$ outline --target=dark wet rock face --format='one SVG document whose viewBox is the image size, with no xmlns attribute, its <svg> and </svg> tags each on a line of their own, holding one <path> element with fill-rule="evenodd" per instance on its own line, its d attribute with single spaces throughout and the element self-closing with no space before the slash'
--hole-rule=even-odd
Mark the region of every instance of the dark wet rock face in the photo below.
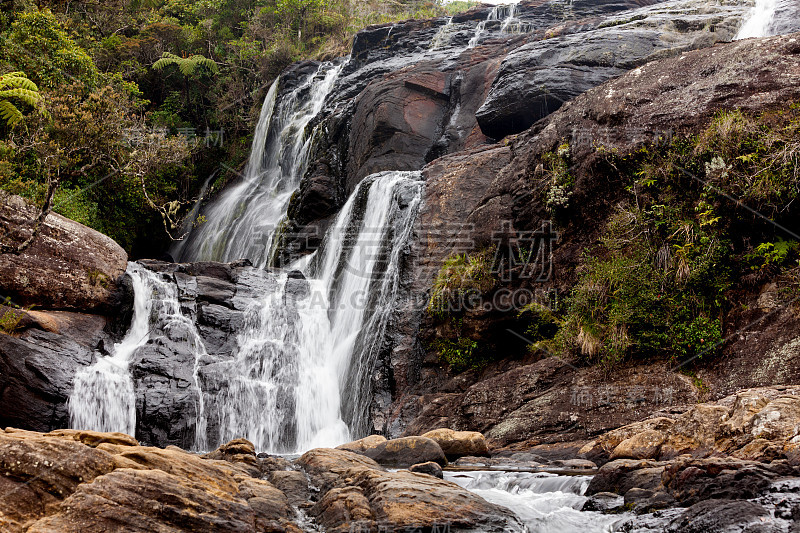
<svg viewBox="0 0 800 533">
<path fill-rule="evenodd" d="M 581 251 L 595 243 L 616 200 L 627 193 L 604 178 L 597 142 L 604 152 L 627 153 L 667 132 L 676 135 L 703 129 L 718 111 L 738 108 L 755 114 L 800 99 L 797 36 L 786 36 L 754 41 L 737 41 L 649 63 L 579 96 L 526 132 L 499 146 L 478 148 L 443 157 L 425 168 L 427 183 L 425 205 L 420 215 L 413 286 L 424 294 L 462 231 L 477 250 L 493 244 L 501 221 L 509 221 L 512 229 L 532 229 L 551 216 L 545 208 L 535 170 L 543 155 L 568 142 L 575 166 L 571 170 L 576 179 L 565 226 L 553 254 L 554 270 L 550 281 L 539 288 L 568 293 L 574 282 Z M 610 379 L 572 362 L 549 357 L 540 361 L 525 359 L 526 346 L 513 346 L 514 318 L 477 310 L 464 313 L 462 335 L 485 343 L 487 355 L 504 359 L 480 373 L 465 372 L 455 376 L 446 372 L 430 344 L 448 329 L 425 314 L 424 308 L 409 303 L 404 331 L 391 357 L 396 386 L 394 406 L 384 415 L 388 434 L 420 434 L 437 427 L 482 431 L 495 446 L 529 440 L 534 443 L 583 439 L 649 416 L 653 412 L 696 402 L 698 391 L 691 382 L 665 368 L 639 366 L 641 377 L 630 376 L 631 368 L 616 370 Z M 703 380 L 721 395 L 744 387 L 797 382 L 794 365 L 782 363 L 796 358 L 796 318 L 786 313 L 759 324 L 770 325 L 758 334 L 768 342 L 754 344 L 751 337 L 735 339 L 727 349 L 732 357 L 704 371 Z M 660 448 L 661 444 L 645 438 L 629 443 L 634 454 Z M 765 316 L 758 310 L 748 315 L 742 326 Z M 681 442 L 674 443 L 675 456 L 681 453 Z M 509 359 L 507 355 L 520 354 L 518 362 Z M 448 221 L 456 221 L 456 228 L 445 226 Z M 503 332 L 497 339 L 491 332 Z M 607 399 L 602 391 L 612 391 Z"/>
<path fill-rule="evenodd" d="M 351 56 L 320 114 L 313 123 L 314 141 L 308 170 L 290 205 L 287 240 L 281 264 L 287 264 L 291 255 L 316 249 L 331 218 L 362 178 L 372 173 L 388 170 L 417 170 L 437 158 L 481 145 L 490 137 L 497 139 L 526 130 L 534 121 L 558 109 L 562 103 L 603 82 L 649 60 L 731 39 L 747 7 L 697 5 L 700 0 L 673 1 L 647 8 L 653 1 L 556 0 L 548 2 L 521 2 L 516 9 L 517 24 L 502 33 L 503 20 L 487 21 L 491 9 L 477 8 L 452 19 L 416 20 L 367 28 L 356 35 Z M 481 22 L 486 24 L 474 48 L 467 47 Z M 303 68 L 296 67 L 288 73 L 293 80 Z M 507 7 L 500 10 L 499 18 L 510 14 Z"/>
<path fill-rule="evenodd" d="M 737 6 L 706 9 L 707 3 L 680 0 L 661 3 L 650 7 L 615 14 L 589 31 L 569 34 L 527 44 L 514 50 L 505 58 L 486 100 L 476 115 L 482 130 L 489 137 L 499 138 L 522 132 L 578 95 L 647 62 L 694 49 L 709 47 L 718 42 L 729 42 L 736 34 L 741 24 L 742 8 Z"/>
<path fill-rule="evenodd" d="M 0 426 L 25 428 L 37 431 L 48 431 L 69 426 L 67 403 L 75 373 L 94 362 L 93 350 L 107 337 L 102 333 L 107 321 L 101 317 L 68 313 L 64 318 L 77 321 L 87 329 L 80 335 L 67 335 L 35 329 L 27 330 L 18 337 L 0 334 L 0 373 L 3 377 L 3 386 L 0 392 Z"/>
</svg>

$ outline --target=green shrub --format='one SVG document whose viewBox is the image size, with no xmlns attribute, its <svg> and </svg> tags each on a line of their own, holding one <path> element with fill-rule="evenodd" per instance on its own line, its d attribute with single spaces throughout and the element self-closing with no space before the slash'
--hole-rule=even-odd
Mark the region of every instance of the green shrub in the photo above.
<svg viewBox="0 0 800 533">
<path fill-rule="evenodd" d="M 496 281 L 492 271 L 494 255 L 494 249 L 486 249 L 481 252 L 453 254 L 445 260 L 433 284 L 430 300 L 427 308 L 429 315 L 443 319 L 454 311 L 462 310 L 466 298 L 471 292 L 480 295 L 485 293 L 493 287 Z"/>
<path fill-rule="evenodd" d="M 434 347 L 440 355 L 440 360 L 445 361 L 454 372 L 460 372 L 471 369 L 479 369 L 486 364 L 484 360 L 475 357 L 478 346 L 477 342 L 465 337 L 460 337 L 456 340 L 444 339 L 439 339 L 434 342 Z"/>
</svg>

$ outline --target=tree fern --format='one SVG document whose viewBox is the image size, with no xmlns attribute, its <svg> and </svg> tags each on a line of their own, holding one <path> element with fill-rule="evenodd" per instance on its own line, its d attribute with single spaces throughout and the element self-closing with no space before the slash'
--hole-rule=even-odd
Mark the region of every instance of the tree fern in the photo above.
<svg viewBox="0 0 800 533">
<path fill-rule="evenodd" d="M 176 65 L 184 76 L 188 77 L 194 74 L 199 67 L 204 67 L 213 73 L 218 73 L 218 66 L 214 61 L 201 55 L 193 55 L 186 57 L 181 57 L 168 52 L 164 52 L 161 59 L 157 60 L 153 65 L 153 69 L 161 70 L 165 67 L 171 65 Z"/>
<path fill-rule="evenodd" d="M 19 101 L 32 107 L 39 107 L 42 98 L 35 83 L 30 80 L 21 72 L 12 72 L 0 76 L 0 118 L 8 127 L 12 127 L 23 121 L 23 114 L 11 100 Z"/>
</svg>

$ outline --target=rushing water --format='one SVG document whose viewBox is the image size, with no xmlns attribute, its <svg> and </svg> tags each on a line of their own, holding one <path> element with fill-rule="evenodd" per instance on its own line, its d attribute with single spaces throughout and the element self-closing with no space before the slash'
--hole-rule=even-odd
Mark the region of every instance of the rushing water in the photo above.
<svg viewBox="0 0 800 533">
<path fill-rule="evenodd" d="M 186 345 L 195 355 L 195 388 L 199 391 L 196 373 L 197 362 L 205 353 L 205 348 L 192 320 L 182 313 L 176 286 L 169 280 L 135 263 L 130 263 L 126 271 L 132 282 L 134 293 L 134 312 L 130 328 L 123 340 L 113 346 L 110 355 L 98 358 L 95 364 L 76 373 L 68 403 L 71 427 L 100 431 L 117 431 L 134 435 L 136 424 L 135 404 L 136 400 L 133 382 L 129 372 L 129 365 L 136 351 L 150 341 L 152 332 L 156 330 Z M 203 397 L 198 392 L 196 408 L 199 420 L 203 420 Z M 205 429 L 201 426 L 196 446 L 203 449 Z"/>
<path fill-rule="evenodd" d="M 238 354 L 225 370 L 229 382 L 208 411 L 216 411 L 220 421 L 220 442 L 246 436 L 259 449 L 274 452 L 301 452 L 314 447 L 336 445 L 364 432 L 367 426 L 371 376 L 398 288 L 401 257 L 408 242 L 421 199 L 422 185 L 418 172 L 390 172 L 367 177 L 355 190 L 325 237 L 321 248 L 306 268 L 307 281 L 295 275 L 281 277 L 279 290 L 254 305 L 237 340 Z"/>
<path fill-rule="evenodd" d="M 463 472 L 453 472 L 445 471 L 445 478 L 479 495 L 488 501 L 511 509 L 522 521 L 531 533 L 601 533 L 614 531 L 614 527 L 629 519 L 629 515 L 607 515 L 597 512 L 584 512 L 580 510 L 588 498 L 584 494 L 592 477 L 586 476 L 564 476 L 546 473 L 530 473 L 487 471 Z"/>
<path fill-rule="evenodd" d="M 252 144 L 250 157 L 239 183 L 227 189 L 202 212 L 206 220 L 190 233 L 185 242 L 179 243 L 173 251 L 173 256 L 182 261 L 199 261 L 203 260 L 226 261 L 248 258 L 261 267 L 268 263 L 275 231 L 285 216 L 291 195 L 297 188 L 306 169 L 313 135 L 306 131 L 307 126 L 320 111 L 342 68 L 343 64 L 323 63 L 318 71 L 295 89 L 278 100 L 280 78 L 273 83 L 264 102 Z"/>
<path fill-rule="evenodd" d="M 525 25 L 516 17 L 518 6 L 518 2 L 505 5 L 497 5 L 490 10 L 485 20 L 478 23 L 474 35 L 468 44 L 468 48 L 472 48 L 476 47 L 484 36 L 488 33 L 487 26 L 493 22 L 500 22 L 500 33 L 521 33 L 526 31 Z"/>
<path fill-rule="evenodd" d="M 764 37 L 769 35 L 769 30 L 775 17 L 778 5 L 778 0 L 756 0 L 755 5 L 736 36 L 736 40 L 748 38 Z"/>
</svg>

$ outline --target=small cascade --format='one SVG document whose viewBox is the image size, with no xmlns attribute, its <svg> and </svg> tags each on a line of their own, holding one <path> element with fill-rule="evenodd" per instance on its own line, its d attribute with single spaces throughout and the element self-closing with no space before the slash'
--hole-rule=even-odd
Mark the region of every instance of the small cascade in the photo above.
<svg viewBox="0 0 800 533">
<path fill-rule="evenodd" d="M 453 17 L 450 17 L 445 25 L 441 27 L 437 33 L 431 41 L 430 50 L 436 50 L 442 48 L 448 44 L 452 32 L 455 26 L 453 23 Z"/>
<path fill-rule="evenodd" d="M 249 159 L 240 183 L 228 189 L 203 211 L 206 221 L 192 232 L 184 243 L 178 244 L 172 254 L 177 260 L 188 261 L 212 260 L 224 262 L 248 257 L 255 265 L 264 266 L 269 262 L 274 233 L 285 215 L 291 195 L 297 188 L 308 163 L 307 158 L 314 135 L 307 134 L 306 127 L 320 111 L 344 64 L 323 63 L 318 71 L 290 93 L 277 100 L 280 78 L 274 82 L 263 104 Z"/>
<path fill-rule="evenodd" d="M 371 394 L 371 377 L 400 286 L 400 267 L 422 197 L 422 185 L 419 172 L 389 172 L 367 177 L 355 190 L 327 234 L 320 249 L 306 267 L 307 280 L 296 272 L 283 275 L 278 281 L 279 288 L 248 309 L 244 326 L 237 337 L 238 353 L 233 361 L 218 363 L 226 381 L 219 392 L 208 395 L 206 417 L 219 423 L 219 443 L 244 436 L 253 442 L 257 449 L 280 453 L 304 451 L 313 447 L 337 445 L 366 432 Z"/>
<path fill-rule="evenodd" d="M 101 431 L 116 431 L 134 435 L 136 426 L 136 399 L 133 382 L 129 370 L 129 366 L 137 350 L 152 341 L 152 333 L 157 330 L 171 339 L 187 346 L 195 355 L 195 369 L 200 358 L 205 355 L 205 348 L 192 320 L 182 314 L 176 286 L 171 281 L 163 279 L 161 275 L 134 263 L 129 263 L 127 273 L 132 282 L 134 293 L 134 313 L 130 329 L 122 341 L 114 345 L 111 355 L 101 357 L 90 367 L 76 373 L 68 403 L 71 428 Z M 201 426 L 196 432 L 197 436 L 195 445 L 201 449 L 205 446 L 203 438 L 205 431 Z M 196 411 L 200 420 L 204 409 L 202 395 L 197 393 Z M 199 384 L 195 378 L 195 389 L 199 392 Z"/>
<path fill-rule="evenodd" d="M 528 531 L 540 533 L 584 533 L 588 531 L 611 532 L 631 516 L 626 513 L 615 515 L 605 515 L 598 512 L 582 512 L 581 509 L 588 498 L 584 495 L 591 480 L 591 476 L 566 476 L 547 473 L 537 473 L 491 471 L 487 472 L 445 472 L 445 479 L 456 483 L 466 489 L 479 495 L 488 501 L 511 509 L 527 527 Z"/>
<path fill-rule="evenodd" d="M 514 34 L 523 33 L 529 31 L 528 25 L 524 23 L 517 17 L 518 9 L 518 2 L 505 5 L 497 5 L 490 10 L 485 20 L 478 23 L 474 36 L 470 40 L 468 44 L 468 48 L 472 48 L 476 47 L 485 35 L 491 30 L 486 28 L 494 22 L 499 23 L 499 32 L 503 34 Z"/>
<path fill-rule="evenodd" d="M 499 20 L 499 11 L 502 6 L 499 5 L 492 8 L 489 12 L 486 20 L 479 22 L 476 28 L 475 34 L 468 44 L 468 48 L 473 48 L 478 45 L 478 43 L 481 38 L 486 31 L 486 27 L 488 22 L 495 21 Z"/>
<path fill-rule="evenodd" d="M 739 40 L 749 38 L 764 37 L 770 35 L 769 31 L 775 17 L 778 6 L 778 0 L 756 0 L 755 5 L 734 39 Z"/>
</svg>

